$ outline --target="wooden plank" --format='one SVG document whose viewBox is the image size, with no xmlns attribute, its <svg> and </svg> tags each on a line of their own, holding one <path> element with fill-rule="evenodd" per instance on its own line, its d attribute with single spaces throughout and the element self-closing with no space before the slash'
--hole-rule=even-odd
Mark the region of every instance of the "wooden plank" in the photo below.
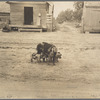
<svg viewBox="0 0 100 100">
<path fill-rule="evenodd" d="M 19 29 L 19 32 L 42 32 L 42 29 Z"/>
<path fill-rule="evenodd" d="M 13 27 L 24 28 L 40 28 L 40 26 L 32 25 L 10 25 L 8 26 Z"/>
</svg>

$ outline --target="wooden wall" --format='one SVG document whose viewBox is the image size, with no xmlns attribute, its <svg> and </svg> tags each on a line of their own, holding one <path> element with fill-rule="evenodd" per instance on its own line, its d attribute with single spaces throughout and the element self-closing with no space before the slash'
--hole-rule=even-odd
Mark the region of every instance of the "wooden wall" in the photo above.
<svg viewBox="0 0 100 100">
<path fill-rule="evenodd" d="M 47 31 L 51 31 L 49 32 L 53 31 L 53 6 L 49 5 L 49 14 L 48 12 L 47 16 L 46 20 L 47 18 Z"/>
<path fill-rule="evenodd" d="M 42 27 L 46 28 L 46 19 L 47 9 L 46 11 L 47 6 L 46 3 L 32 3 L 34 4 L 30 3 L 31 4 L 25 3 L 21 3 L 15 4 L 17 3 L 11 3 L 10 6 L 10 12 L 11 10 L 10 15 L 10 20 L 12 25 L 24 25 L 24 7 L 33 7 L 33 25 L 37 25 L 37 22 L 39 13 L 41 13 L 41 23 Z"/>
<path fill-rule="evenodd" d="M 22 5 L 18 4 L 11 4 L 10 7 L 10 21 L 12 25 L 23 25 L 24 23 L 24 7 Z"/>
<path fill-rule="evenodd" d="M 97 6 L 91 6 L 93 7 L 89 6 L 88 7 L 84 7 L 83 14 L 83 18 L 81 19 L 83 19 L 82 23 L 83 25 L 82 24 L 83 31 L 96 32 L 100 32 L 100 6 L 96 7 Z"/>
</svg>

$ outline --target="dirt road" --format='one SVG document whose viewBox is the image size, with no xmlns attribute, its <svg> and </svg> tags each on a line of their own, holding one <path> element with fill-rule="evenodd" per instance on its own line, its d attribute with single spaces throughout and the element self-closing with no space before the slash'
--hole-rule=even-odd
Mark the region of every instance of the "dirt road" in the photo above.
<svg viewBox="0 0 100 100">
<path fill-rule="evenodd" d="M 59 31 L 55 32 L 34 33 L 30 32 L 29 33 L 23 32 L 14 32 L 6 33 L 0 32 L 0 98 L 53 98 L 100 98 L 100 76 L 99 78 L 100 72 L 100 34 L 84 34 L 80 33 L 79 29 L 77 29 L 70 24 L 65 23 L 61 26 Z M 31 63 L 30 60 L 31 54 L 36 51 L 35 49 L 37 44 L 44 41 L 55 44 L 60 52 L 63 54 L 62 58 L 55 66 L 49 65 L 45 63 L 37 64 L 39 63 Z"/>
</svg>

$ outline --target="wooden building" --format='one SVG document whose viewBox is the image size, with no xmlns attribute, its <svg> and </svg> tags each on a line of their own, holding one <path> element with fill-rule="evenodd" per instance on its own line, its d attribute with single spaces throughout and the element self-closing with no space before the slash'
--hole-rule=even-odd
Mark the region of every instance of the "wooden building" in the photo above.
<svg viewBox="0 0 100 100">
<path fill-rule="evenodd" d="M 43 30 L 52 31 L 53 27 L 53 23 L 52 18 L 53 20 L 53 15 L 54 5 L 50 2 L 34 2 L 36 1 L 32 2 L 26 2 L 20 1 L 22 2 L 14 1 L 9 1 L 6 3 L 10 4 L 10 24 L 9 26 L 13 28 L 13 27 L 18 28 L 19 31 L 41 31 Z"/>
<path fill-rule="evenodd" d="M 10 17 L 10 6 L 4 2 L 0 2 L 0 28 L 4 28 L 3 27 L 5 23 L 9 23 Z"/>
<path fill-rule="evenodd" d="M 10 13 L 6 12 L 0 12 L 0 28 L 3 28 L 4 24 L 9 24 L 10 17 Z"/>
<path fill-rule="evenodd" d="M 86 1 L 88 2 L 84 2 L 83 14 L 82 19 L 82 28 L 83 32 L 100 32 L 100 3 L 98 0 L 97 2 L 95 1 L 96 2 L 90 1 Z"/>
</svg>

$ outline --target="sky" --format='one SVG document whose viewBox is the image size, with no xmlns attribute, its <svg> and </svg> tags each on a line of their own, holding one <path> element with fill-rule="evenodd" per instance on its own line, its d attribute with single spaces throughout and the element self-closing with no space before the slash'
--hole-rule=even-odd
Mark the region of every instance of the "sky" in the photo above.
<svg viewBox="0 0 100 100">
<path fill-rule="evenodd" d="M 62 1 L 56 2 L 57 1 L 53 2 L 54 6 L 54 17 L 56 18 L 61 11 L 65 11 L 67 9 L 73 9 L 71 10 L 75 9 L 73 7 L 74 2 L 72 1 L 68 2 L 70 1 L 64 1 L 66 2 Z"/>
</svg>

